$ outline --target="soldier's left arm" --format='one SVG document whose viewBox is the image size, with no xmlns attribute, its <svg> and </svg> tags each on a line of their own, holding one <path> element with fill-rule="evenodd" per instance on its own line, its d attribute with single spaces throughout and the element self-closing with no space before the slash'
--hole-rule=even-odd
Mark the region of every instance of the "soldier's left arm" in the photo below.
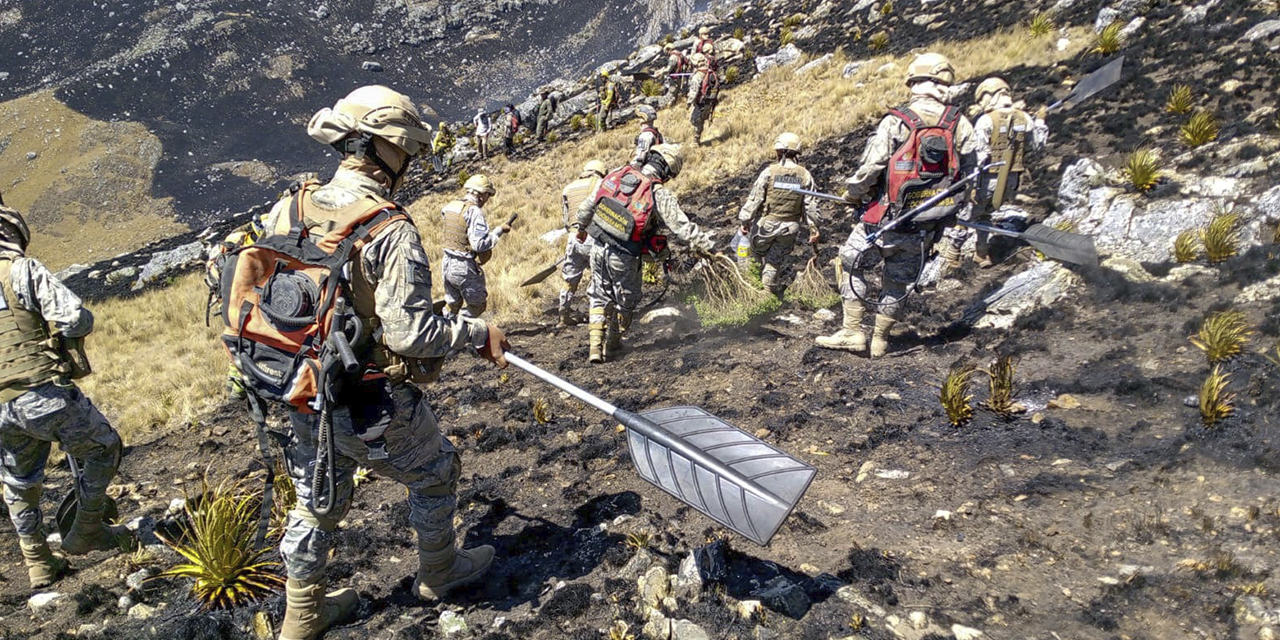
<svg viewBox="0 0 1280 640">
<path fill-rule="evenodd" d="M 818 214 L 820 201 L 816 196 L 806 195 L 804 198 L 804 217 L 812 235 L 819 231 L 817 224 L 819 220 Z M 810 173 L 806 170 L 803 188 L 810 191 L 817 191 L 816 182 Z"/>
<path fill-rule="evenodd" d="M 12 285 L 20 306 L 28 310 L 37 312 L 57 331 L 72 339 L 85 336 L 92 332 L 94 325 L 94 318 L 91 312 L 84 307 L 79 297 L 56 278 L 42 263 L 32 258 L 22 258 L 15 261 L 11 273 Z"/>
<path fill-rule="evenodd" d="M 468 237 L 472 250 L 477 253 L 481 253 L 492 250 L 497 244 L 503 232 L 501 228 L 491 229 L 488 225 L 482 209 L 470 204 L 465 214 L 468 225 Z"/>
<path fill-rule="evenodd" d="M 631 163 L 638 168 L 643 165 L 645 159 L 653 144 L 653 135 L 647 131 L 643 131 L 637 138 L 636 148 Z"/>
<path fill-rule="evenodd" d="M 973 151 L 975 158 L 975 165 L 980 166 L 985 164 L 990 160 L 991 140 L 993 121 L 989 115 L 984 114 L 978 117 L 976 124 L 972 127 L 973 133 Z M 958 125 L 957 130 L 957 137 L 961 136 Z M 963 153 L 957 140 L 957 148 Z"/>
<path fill-rule="evenodd" d="M 682 210 L 674 193 L 664 187 L 659 187 L 654 190 L 655 207 L 663 225 L 668 228 L 673 236 L 682 242 L 696 249 L 709 252 L 713 249 L 712 232 L 700 229 L 698 225 L 690 220 L 687 214 Z"/>
<path fill-rule="evenodd" d="M 966 175 L 978 167 L 979 154 L 978 139 L 973 126 L 967 117 L 961 117 L 956 128 L 956 149 L 960 156 L 961 172 Z"/>
<path fill-rule="evenodd" d="M 758 176 L 751 189 L 747 199 L 738 213 L 738 222 L 745 227 L 750 225 L 756 218 L 763 203 L 770 175 L 769 167 L 766 167 Z"/>
</svg>

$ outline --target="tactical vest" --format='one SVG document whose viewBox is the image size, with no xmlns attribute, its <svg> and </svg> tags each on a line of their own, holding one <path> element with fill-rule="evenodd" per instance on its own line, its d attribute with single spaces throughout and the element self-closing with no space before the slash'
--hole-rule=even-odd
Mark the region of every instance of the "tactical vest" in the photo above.
<svg viewBox="0 0 1280 640">
<path fill-rule="evenodd" d="M 641 128 L 641 134 L 636 137 L 634 145 L 639 146 L 641 137 L 646 133 L 652 134 L 653 138 L 652 145 L 656 145 L 663 144 L 664 139 L 661 133 L 654 127 L 646 125 Z"/>
<path fill-rule="evenodd" d="M 0 289 L 3 295 L 3 307 L 0 311 L 0 403 L 12 401 L 33 387 L 57 379 L 62 373 L 62 361 L 52 346 L 50 330 L 43 317 L 35 312 L 21 309 L 16 306 L 18 299 L 11 285 L 12 258 L 0 259 Z"/>
<path fill-rule="evenodd" d="M 783 186 L 788 185 L 803 188 L 806 182 L 807 172 L 803 167 L 794 164 L 787 166 L 775 164 L 770 167 L 768 188 L 766 194 L 766 204 L 765 217 L 782 222 L 796 222 L 802 218 L 804 210 L 804 196 Z"/>
<path fill-rule="evenodd" d="M 565 207 L 563 212 L 562 221 L 564 228 L 568 229 L 577 222 L 577 212 L 582 202 L 594 194 L 602 178 L 592 175 L 577 179 L 565 187 L 562 193 L 563 202 Z"/>
<path fill-rule="evenodd" d="M 993 123 L 990 138 L 990 161 L 995 162 L 1005 160 L 1008 153 L 1008 170 L 1011 174 L 1024 172 L 1024 156 L 1027 138 L 1031 133 L 1030 117 L 1024 112 L 1018 109 L 1009 108 L 994 110 L 987 114 Z M 991 168 L 990 173 L 998 173 L 1001 168 Z"/>
<path fill-rule="evenodd" d="M 464 200 L 456 200 L 447 204 L 443 210 L 443 227 L 441 237 L 441 241 L 443 249 L 469 255 L 474 255 L 469 241 L 468 226 L 463 215 L 468 205 Z"/>
</svg>

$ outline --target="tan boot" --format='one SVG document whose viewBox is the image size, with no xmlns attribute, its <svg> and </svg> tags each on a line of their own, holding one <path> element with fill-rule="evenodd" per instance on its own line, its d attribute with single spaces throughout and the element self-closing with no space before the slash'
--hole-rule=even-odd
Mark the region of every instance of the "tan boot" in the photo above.
<svg viewBox="0 0 1280 640">
<path fill-rule="evenodd" d="M 419 544 L 420 567 L 413 586 L 415 594 L 422 600 L 433 601 L 441 599 L 454 589 L 472 582 L 482 577 L 491 565 L 496 551 L 492 546 L 484 545 L 469 549 L 456 549 L 452 538 L 447 545 L 439 549 L 433 550 L 426 549 Z"/>
<path fill-rule="evenodd" d="M 106 551 L 110 550 L 131 551 L 137 548 L 138 543 L 135 537 L 125 527 L 116 525 L 107 525 L 103 523 L 103 506 L 92 510 L 84 508 L 82 503 L 77 511 L 73 525 L 61 544 L 61 551 L 71 555 L 83 555 L 93 551 Z"/>
<path fill-rule="evenodd" d="M 605 330 L 604 323 L 600 322 L 594 322 L 590 324 L 589 333 L 589 362 L 595 364 L 604 363 L 603 347 Z"/>
<path fill-rule="evenodd" d="M 353 589 L 342 589 L 326 595 L 324 578 L 317 578 L 311 581 L 286 580 L 286 609 L 280 632 L 279 640 L 313 640 L 333 625 L 343 622 L 351 616 L 359 602 L 359 597 Z"/>
<path fill-rule="evenodd" d="M 20 536 L 19 540 L 24 562 L 28 570 L 30 586 L 32 590 L 40 589 L 49 586 L 58 580 L 66 571 L 68 567 L 67 563 L 64 559 L 54 556 L 42 534 L 34 536 Z"/>
<path fill-rule="evenodd" d="M 875 358 L 883 357 L 887 353 L 890 331 L 897 321 L 885 315 L 879 314 L 876 317 L 871 344 L 870 357 Z"/>
<path fill-rule="evenodd" d="M 612 322 L 609 322 L 606 327 L 606 336 L 604 348 L 604 356 L 607 361 L 617 358 L 622 353 L 622 346 L 620 324 L 619 318 L 615 317 Z"/>
<path fill-rule="evenodd" d="M 842 328 L 830 336 L 819 336 L 815 341 L 817 345 L 827 348 L 854 351 L 861 351 L 866 349 L 867 345 L 866 335 L 862 326 L 865 310 L 863 303 L 858 300 L 844 300 L 842 304 L 843 312 Z"/>
<path fill-rule="evenodd" d="M 974 261 L 979 267 L 984 269 L 993 267 L 995 263 L 989 256 L 988 241 L 985 237 L 980 235 L 975 245 Z"/>
<path fill-rule="evenodd" d="M 942 266 L 941 273 L 942 277 L 949 277 L 959 269 L 961 265 L 962 259 L 960 248 L 948 241 L 941 242 L 940 254 L 944 261 Z"/>
</svg>

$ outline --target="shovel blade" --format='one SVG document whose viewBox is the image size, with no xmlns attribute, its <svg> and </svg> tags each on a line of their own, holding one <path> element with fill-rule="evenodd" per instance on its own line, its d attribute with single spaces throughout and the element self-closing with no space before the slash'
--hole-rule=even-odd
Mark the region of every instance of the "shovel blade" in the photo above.
<svg viewBox="0 0 1280 640">
<path fill-rule="evenodd" d="M 1060 261 L 1083 266 L 1095 267 L 1100 263 L 1093 237 L 1064 231 L 1039 224 L 1034 224 L 1021 234 L 1021 238 L 1048 257 Z"/>
<path fill-rule="evenodd" d="M 78 493 L 73 489 L 64 498 L 57 509 L 55 519 L 57 529 L 62 538 L 65 539 L 73 524 L 78 510 Z M 103 522 L 115 522 L 120 518 L 116 502 L 111 497 L 104 497 L 104 509 Z"/>
<path fill-rule="evenodd" d="M 768 543 L 805 493 L 816 474 L 816 469 L 697 407 L 673 407 L 640 414 L 646 423 L 642 429 L 632 425 L 627 431 L 629 452 L 638 474 L 645 480 L 724 526 L 762 546 Z M 644 432 L 656 428 L 655 434 Z"/>
<path fill-rule="evenodd" d="M 1081 81 L 1063 101 L 1068 106 L 1073 106 L 1084 101 L 1117 82 L 1120 78 L 1125 57 L 1122 55 L 1092 73 Z"/>
<path fill-rule="evenodd" d="M 520 287 L 524 287 L 538 284 L 544 281 L 559 270 L 561 262 L 558 262 L 543 269 L 521 283 Z"/>
</svg>

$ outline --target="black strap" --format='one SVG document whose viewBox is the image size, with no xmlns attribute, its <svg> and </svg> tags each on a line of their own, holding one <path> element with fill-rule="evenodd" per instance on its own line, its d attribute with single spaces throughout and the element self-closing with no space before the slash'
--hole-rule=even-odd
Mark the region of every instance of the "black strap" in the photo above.
<svg viewBox="0 0 1280 640">
<path fill-rule="evenodd" d="M 922 118 L 907 106 L 891 109 L 889 113 L 900 118 L 912 132 L 925 125 Z"/>
<path fill-rule="evenodd" d="M 301 207 L 302 207 L 302 199 L 306 194 L 306 190 L 302 189 L 294 194 L 289 210 L 290 222 L 290 229 L 287 235 L 289 242 L 296 246 L 300 246 L 304 235 L 305 229 Z"/>
<path fill-rule="evenodd" d="M 254 549 L 260 549 L 264 547 L 271 520 L 273 493 L 276 467 L 275 459 L 270 446 L 269 431 L 261 398 L 251 391 L 247 390 L 246 399 L 250 415 L 255 423 L 259 450 L 266 470 L 258 526 L 254 541 Z"/>
</svg>

